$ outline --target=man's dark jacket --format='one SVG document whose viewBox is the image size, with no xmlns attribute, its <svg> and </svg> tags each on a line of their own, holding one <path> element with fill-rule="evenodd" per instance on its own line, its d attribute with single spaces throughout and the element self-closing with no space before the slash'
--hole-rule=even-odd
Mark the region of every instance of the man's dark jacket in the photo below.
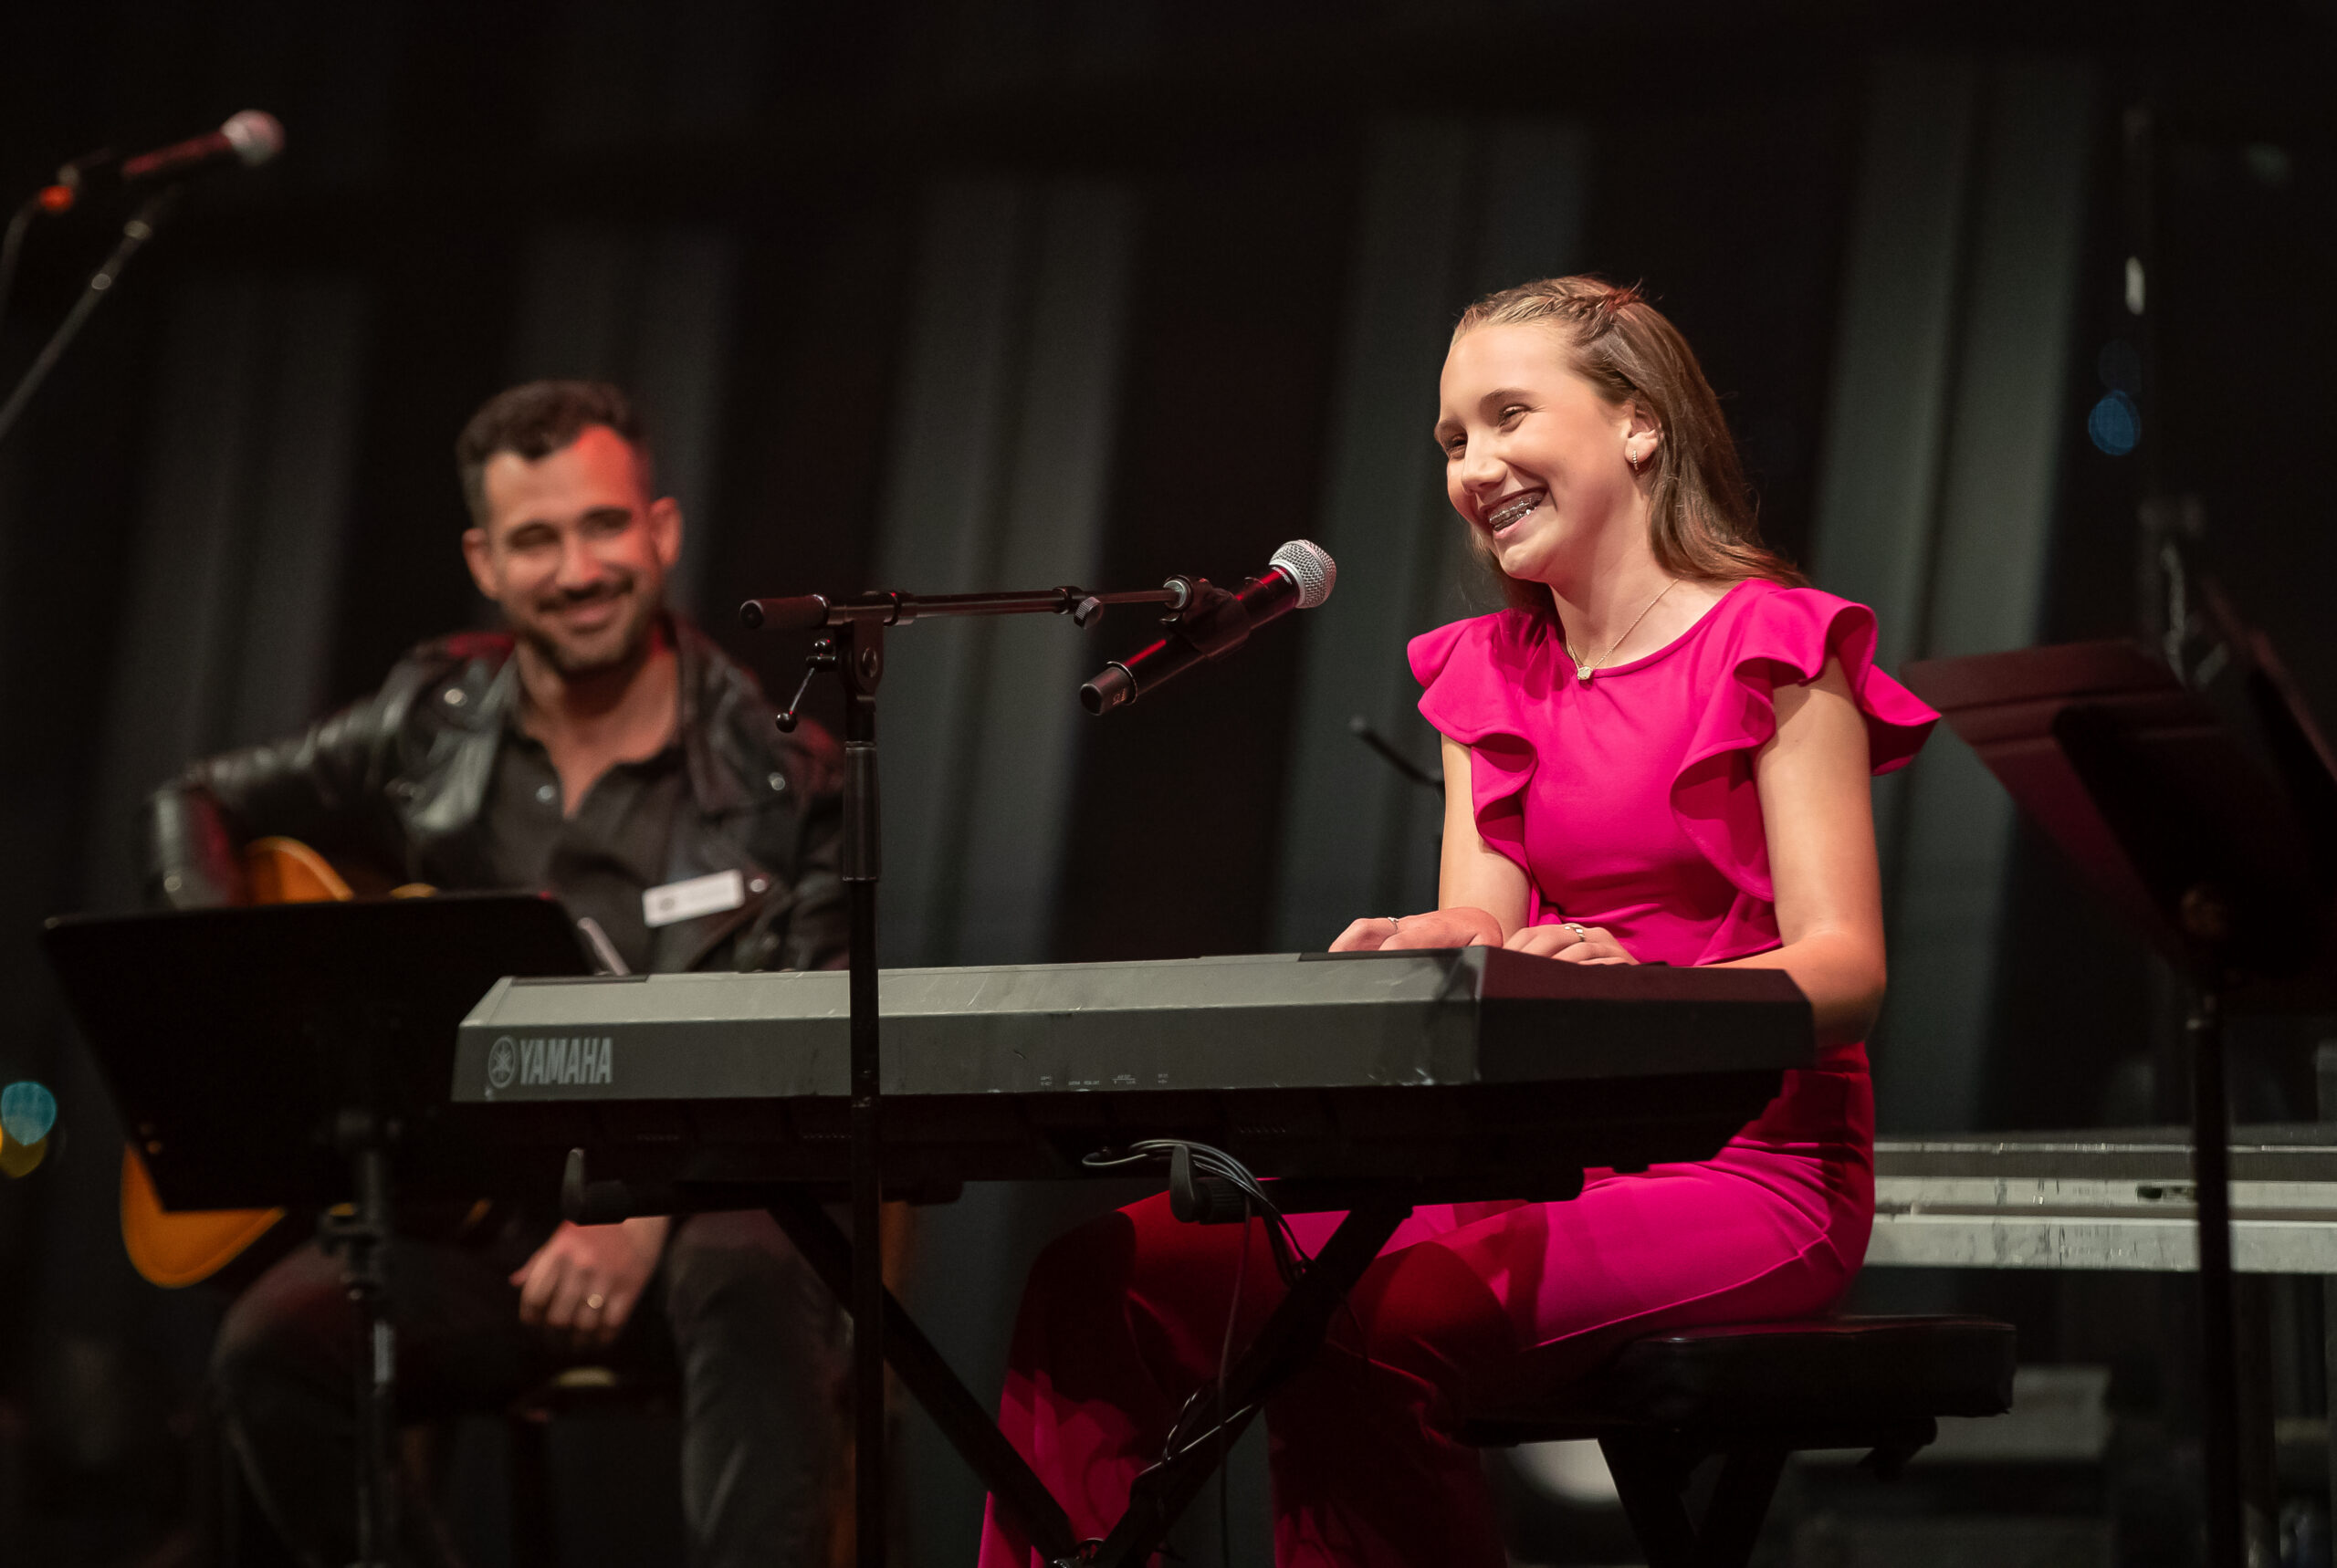
<svg viewBox="0 0 2337 1568">
<path fill-rule="evenodd" d="M 454 890 L 493 886 L 483 818 L 499 751 L 522 695 L 510 636 L 471 632 L 422 644 L 393 668 L 381 689 L 293 738 L 204 759 L 149 799 L 146 829 L 149 900 L 182 908 L 242 902 L 241 847 L 253 837 L 282 834 L 401 879 Z M 757 683 L 683 618 L 673 617 L 680 681 L 679 729 L 688 787 L 671 834 L 665 882 L 738 870 L 749 893 L 744 907 L 669 925 L 652 932 L 654 970 L 833 967 L 844 962 L 848 928 L 838 864 L 840 764 L 833 741 L 812 726 L 781 737 Z"/>
</svg>

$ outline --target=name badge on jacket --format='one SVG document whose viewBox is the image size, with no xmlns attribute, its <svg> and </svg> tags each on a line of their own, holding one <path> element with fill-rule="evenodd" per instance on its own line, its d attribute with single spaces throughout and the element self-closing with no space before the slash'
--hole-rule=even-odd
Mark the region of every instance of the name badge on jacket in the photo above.
<svg viewBox="0 0 2337 1568">
<path fill-rule="evenodd" d="M 655 928 L 707 915 L 739 909 L 747 900 L 742 874 L 734 869 L 646 889 L 642 896 L 645 925 Z"/>
</svg>

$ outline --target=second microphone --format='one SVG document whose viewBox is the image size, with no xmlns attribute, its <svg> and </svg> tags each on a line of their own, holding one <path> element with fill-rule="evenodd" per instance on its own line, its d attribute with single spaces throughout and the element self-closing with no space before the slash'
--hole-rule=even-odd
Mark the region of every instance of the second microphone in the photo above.
<svg viewBox="0 0 2337 1568">
<path fill-rule="evenodd" d="M 1097 716 L 1129 703 L 1189 667 L 1230 654 L 1245 642 L 1250 631 L 1294 609 L 1313 609 L 1328 600 L 1336 580 L 1336 564 L 1328 553 L 1309 540 L 1292 540 L 1275 551 L 1267 571 L 1232 593 L 1200 583 L 1200 600 L 1179 616 L 1165 636 L 1123 661 L 1115 661 L 1080 689 L 1081 703 Z"/>
</svg>

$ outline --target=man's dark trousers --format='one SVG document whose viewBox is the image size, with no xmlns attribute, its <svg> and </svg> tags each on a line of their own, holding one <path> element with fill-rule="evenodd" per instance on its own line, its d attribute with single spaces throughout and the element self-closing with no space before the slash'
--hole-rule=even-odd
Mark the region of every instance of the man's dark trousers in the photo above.
<svg viewBox="0 0 2337 1568">
<path fill-rule="evenodd" d="M 821 1563 L 825 1557 L 825 1483 L 844 1355 L 843 1320 L 831 1296 L 765 1214 L 739 1212 L 677 1219 L 658 1270 L 617 1344 L 600 1354 L 563 1354 L 519 1318 L 519 1291 L 508 1279 L 543 1239 L 543 1227 L 514 1226 L 488 1243 L 445 1243 L 400 1239 L 390 1247 L 390 1314 L 397 1337 L 399 1418 L 412 1422 L 508 1405 L 570 1364 L 672 1368 L 678 1374 L 683 1420 L 683 1506 L 692 1563 L 703 1568 Z M 216 1344 L 214 1363 L 230 1430 L 261 1503 L 296 1552 L 320 1568 L 339 1568 L 356 1557 L 352 1397 L 359 1335 L 338 1262 L 309 1243 L 274 1265 L 232 1305 Z"/>
</svg>

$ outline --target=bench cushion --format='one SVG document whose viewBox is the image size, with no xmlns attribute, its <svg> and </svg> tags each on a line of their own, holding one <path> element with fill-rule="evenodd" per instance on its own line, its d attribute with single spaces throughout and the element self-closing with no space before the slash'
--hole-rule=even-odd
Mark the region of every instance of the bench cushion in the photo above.
<svg viewBox="0 0 2337 1568">
<path fill-rule="evenodd" d="M 1500 1395 L 1476 1402 L 1464 1425 L 1515 1441 L 1528 1436 L 1619 1427 L 1832 1427 L 1866 1423 L 1890 1424 L 1943 1416 L 1988 1416 L 2009 1409 L 2016 1351 L 2013 1327 L 1984 1319 L 1945 1316 L 1839 1317 L 1693 1328 L 1652 1336 L 1629 1343 L 1598 1374 L 1570 1385 L 1550 1385 L 1551 1373 L 1536 1378 L 1536 1353 L 1527 1352 Z"/>
</svg>

